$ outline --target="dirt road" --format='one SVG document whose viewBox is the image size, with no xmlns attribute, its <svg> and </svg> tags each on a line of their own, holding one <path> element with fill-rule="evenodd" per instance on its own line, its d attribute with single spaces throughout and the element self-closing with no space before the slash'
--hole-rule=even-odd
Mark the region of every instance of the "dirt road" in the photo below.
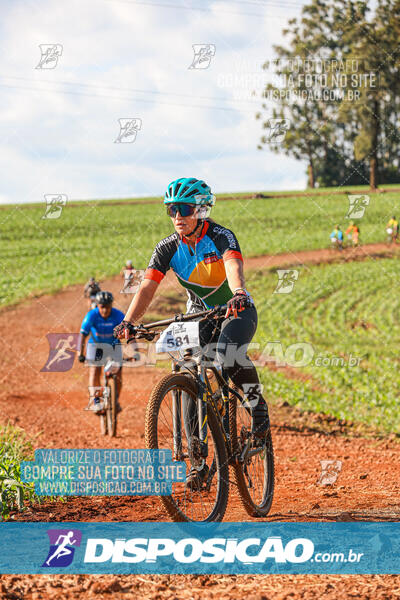
<svg viewBox="0 0 400 600">
<path fill-rule="evenodd" d="M 111 440 L 100 436 L 96 416 L 82 412 L 87 400 L 87 370 L 77 361 L 67 373 L 46 373 L 40 371 L 47 359 L 48 347 L 46 336 L 49 332 L 78 332 L 86 308 L 80 285 L 51 296 L 42 296 L 0 313 L 3 350 L 0 392 L 0 421 L 16 423 L 36 438 L 36 447 L 68 448 L 99 447 L 138 448 L 144 445 L 143 425 L 146 402 L 152 387 L 164 372 L 154 366 L 125 369 L 119 435 Z M 359 438 L 356 429 L 320 416 L 303 414 L 283 403 L 271 408 L 272 428 L 276 459 L 276 492 L 269 519 L 273 521 L 400 520 L 400 444 L 394 439 Z M 89 598 L 136 597 L 139 592 L 144 598 L 254 598 L 336 598 L 340 597 L 385 598 L 399 597 L 400 577 L 386 576 L 275 576 L 256 577 L 242 576 L 156 577 L 134 576 L 0 576 L 0 598 L 77 598 L 82 594 Z M 157 498 L 70 498 L 64 503 L 46 503 L 15 515 L 16 520 L 37 521 L 158 521 L 168 519 Z M 342 470 L 334 488 L 317 485 L 321 470 L 320 460 L 333 459 L 342 461 Z M 322 262 L 329 250 L 285 255 L 275 265 L 294 264 L 291 260 Z M 154 311 L 167 306 L 170 313 L 181 308 L 170 294 L 176 284 L 169 276 L 162 285 L 169 298 L 156 301 Z M 224 521 L 241 521 L 249 519 L 239 503 L 234 488 Z M 271 268 L 277 257 L 260 257 L 246 261 L 247 268 Z M 125 297 L 119 294 L 120 280 L 115 277 L 101 286 L 114 292 L 121 307 L 126 306 Z M 356 250 L 355 259 L 365 256 L 365 247 Z M 392 250 L 383 244 L 373 251 Z"/>
</svg>

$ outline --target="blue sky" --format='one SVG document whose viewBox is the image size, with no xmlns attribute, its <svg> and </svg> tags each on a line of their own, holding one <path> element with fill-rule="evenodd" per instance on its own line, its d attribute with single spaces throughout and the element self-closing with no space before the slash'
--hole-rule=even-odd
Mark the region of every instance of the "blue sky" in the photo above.
<svg viewBox="0 0 400 600">
<path fill-rule="evenodd" d="M 261 68 L 263 61 L 274 56 L 272 45 L 285 42 L 281 33 L 289 18 L 300 15 L 302 3 L 295 0 L 204 1 L 200 0 L 90 0 L 62 3 L 46 0 L 2 2 L 0 33 L 2 58 L 0 72 L 0 165 L 1 171 L 0 202 L 42 202 L 44 194 L 64 193 L 71 199 L 106 198 L 162 194 L 169 181 L 182 176 L 204 178 L 216 192 L 305 188 L 305 164 L 267 150 L 256 150 L 262 128 L 254 116 L 261 104 L 257 96 L 262 90 L 266 75 Z M 61 44 L 63 50 L 55 69 L 36 69 L 40 56 L 39 44 Z M 143 122 L 134 143 L 114 143 L 119 134 L 119 118 L 139 118 Z M 216 49 L 208 69 L 189 69 L 194 55 L 192 44 L 214 44 Z"/>
</svg>

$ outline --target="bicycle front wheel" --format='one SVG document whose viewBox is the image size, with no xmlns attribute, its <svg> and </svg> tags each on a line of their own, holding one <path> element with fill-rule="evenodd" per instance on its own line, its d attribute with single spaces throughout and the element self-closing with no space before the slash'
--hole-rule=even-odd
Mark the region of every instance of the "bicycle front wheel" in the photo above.
<svg viewBox="0 0 400 600">
<path fill-rule="evenodd" d="M 100 425 L 100 430 L 102 435 L 107 435 L 108 432 L 107 417 L 106 413 L 99 415 Z"/>
<path fill-rule="evenodd" d="M 109 402 L 108 406 L 106 410 L 107 428 L 108 435 L 112 437 L 116 437 L 117 427 L 116 402 L 117 402 L 117 388 L 116 381 L 114 377 L 110 377 L 108 381 L 108 385 L 110 389 Z"/>
<path fill-rule="evenodd" d="M 147 406 L 145 429 L 146 447 L 150 449 L 170 449 L 174 460 L 184 461 L 186 465 L 187 475 L 193 466 L 194 458 L 194 441 L 198 440 L 197 397 L 197 384 L 190 376 L 181 374 L 171 374 L 164 377 L 154 389 Z M 208 434 L 207 432 L 208 456 L 204 458 L 205 462 L 200 474 L 198 486 L 189 485 L 187 477 L 187 482 L 176 482 L 172 484 L 172 495 L 159 497 L 173 521 L 193 521 L 198 522 L 221 521 L 225 515 L 229 492 L 229 474 L 227 453 L 224 439 L 218 419 L 212 407 L 208 404 L 207 409 Z"/>
<path fill-rule="evenodd" d="M 243 507 L 250 516 L 257 517 L 265 517 L 269 512 L 272 504 L 274 489 L 274 457 L 271 433 L 269 429 L 266 439 L 265 447 L 259 452 L 248 458 L 242 463 L 236 462 L 233 466 L 234 477 Z M 251 415 L 249 409 L 244 406 L 232 395 L 229 402 L 229 419 L 232 450 L 236 457 L 240 456 L 244 446 L 249 437 L 251 429 Z"/>
</svg>

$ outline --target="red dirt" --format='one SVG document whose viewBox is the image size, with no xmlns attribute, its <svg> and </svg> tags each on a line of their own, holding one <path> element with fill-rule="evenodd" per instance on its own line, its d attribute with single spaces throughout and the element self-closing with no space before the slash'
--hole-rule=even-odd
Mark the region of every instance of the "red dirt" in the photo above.
<svg viewBox="0 0 400 600">
<path fill-rule="evenodd" d="M 87 370 L 79 362 L 67 373 L 40 373 L 49 351 L 45 335 L 50 332 L 77 332 L 86 310 L 80 287 L 75 286 L 56 295 L 40 297 L 0 313 L 3 349 L 0 394 L 1 422 L 9 420 L 37 437 L 36 447 L 80 448 L 106 447 L 135 448 L 144 446 L 144 413 L 149 392 L 164 371 L 154 367 L 125 369 L 122 402 L 124 409 L 120 416 L 118 437 L 111 439 L 100 436 L 96 416 L 82 412 L 87 400 Z M 276 495 L 268 520 L 280 521 L 399 520 L 400 506 L 397 500 L 400 490 L 400 446 L 395 439 L 377 439 L 343 435 L 346 430 L 339 422 L 328 427 L 320 417 L 303 413 L 284 404 L 271 407 L 272 432 L 276 458 Z M 399 598 L 400 577 L 387 576 L 273 576 L 170 576 L 0 576 L 0 598 L 78 598 L 82 592 L 87 597 L 107 598 L 119 592 L 125 598 L 134 598 L 139 593 L 145 598 L 214 598 L 318 598 L 322 597 Z M 157 498 L 78 498 L 30 507 L 26 512 L 13 515 L 16 521 L 164 521 L 168 518 Z M 334 487 L 323 487 L 317 484 L 320 473 L 320 459 L 341 460 L 344 466 Z M 233 488 L 225 520 L 234 521 L 248 520 Z M 268 256 L 245 261 L 247 268 L 271 267 L 271 261 Z M 103 283 L 103 288 L 116 292 L 117 302 L 124 296 L 118 294 L 120 278 Z M 168 295 L 175 284 L 169 276 L 162 285 Z M 178 308 L 175 299 L 171 298 L 166 302 L 172 312 Z M 313 258 L 320 257 L 331 250 L 319 250 Z M 306 252 L 292 254 L 303 262 Z M 165 302 L 159 298 L 155 309 Z"/>
<path fill-rule="evenodd" d="M 377 243 L 367 244 L 353 248 L 345 248 L 341 251 L 330 248 L 326 248 L 314 250 L 304 250 L 278 254 L 253 257 L 245 259 L 245 264 L 248 269 L 268 269 L 292 266 L 299 266 L 305 264 L 315 265 L 320 264 L 377 259 L 396 256 L 400 255 L 400 245 L 396 244 Z"/>
</svg>

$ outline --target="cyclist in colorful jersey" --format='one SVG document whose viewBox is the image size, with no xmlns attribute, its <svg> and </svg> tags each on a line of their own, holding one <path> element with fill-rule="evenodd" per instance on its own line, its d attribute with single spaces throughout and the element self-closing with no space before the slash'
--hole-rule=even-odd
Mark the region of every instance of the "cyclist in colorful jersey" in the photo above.
<svg viewBox="0 0 400 600">
<path fill-rule="evenodd" d="M 83 363 L 87 361 L 90 367 L 89 372 L 89 385 L 90 407 L 96 414 L 101 414 L 103 407 L 101 403 L 97 400 L 99 395 L 99 390 L 95 391 L 95 388 L 100 388 L 100 383 L 101 367 L 105 365 L 109 358 L 122 366 L 122 351 L 121 344 L 114 336 L 113 332 L 114 328 L 122 322 L 124 315 L 121 311 L 112 307 L 113 299 L 111 292 L 101 291 L 96 294 L 96 301 L 97 307 L 89 311 L 84 318 L 82 323 L 80 332 L 79 351 L 79 361 Z M 122 369 L 120 369 L 117 375 L 118 396 L 120 395 L 122 384 Z M 87 338 L 90 334 L 90 336 L 85 353 L 85 346 Z M 117 411 L 121 411 L 121 407 L 117 403 Z"/>
<path fill-rule="evenodd" d="M 388 222 L 386 226 L 386 230 L 388 235 L 388 240 L 394 243 L 395 243 L 398 235 L 398 222 L 395 216 L 392 216 L 392 217 Z"/>
<path fill-rule="evenodd" d="M 330 235 L 331 242 L 334 248 L 335 247 L 336 247 L 340 250 L 342 250 L 343 246 L 343 233 L 339 225 L 336 225 L 334 229 Z"/>
<path fill-rule="evenodd" d="M 360 230 L 358 226 L 352 221 L 351 220 L 349 227 L 347 228 L 345 232 L 347 235 L 348 240 L 351 241 L 351 242 L 354 247 L 358 245 L 359 239 Z"/>
<path fill-rule="evenodd" d="M 243 269 L 243 260 L 238 240 L 232 231 L 212 221 L 208 218 L 215 199 L 209 186 L 203 181 L 192 178 L 180 178 L 169 184 L 164 199 L 168 214 L 171 218 L 175 232 L 158 243 L 151 258 L 143 281 L 125 316 L 124 321 L 113 331 L 117 338 L 130 337 L 136 330 L 134 324 L 142 318 L 153 298 L 159 284 L 167 272 L 171 268 L 188 294 L 187 312 L 197 312 L 219 305 L 228 304 L 227 312 L 213 340 L 217 342 L 216 353 L 217 361 L 224 366 L 234 384 L 244 391 L 257 389 L 256 398 L 252 394 L 252 433 L 257 442 L 262 442 L 269 427 L 267 405 L 260 391 L 259 379 L 255 367 L 246 354 L 248 345 L 253 337 L 257 326 L 257 313 L 253 300 L 245 288 Z M 203 347 L 210 343 L 215 327 L 215 320 L 201 321 L 200 340 Z M 225 349 L 229 353 L 228 345 L 235 345 L 236 355 L 225 360 Z"/>
</svg>

